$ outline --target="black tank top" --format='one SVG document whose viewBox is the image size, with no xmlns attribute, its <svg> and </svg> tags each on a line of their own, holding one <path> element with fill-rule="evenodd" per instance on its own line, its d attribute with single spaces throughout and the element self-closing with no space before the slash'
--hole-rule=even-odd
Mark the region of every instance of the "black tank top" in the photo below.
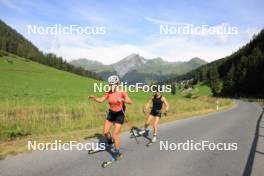
<svg viewBox="0 0 264 176">
<path fill-rule="evenodd" d="M 161 110 L 162 109 L 163 101 L 160 99 L 162 99 L 162 95 L 159 97 L 158 98 L 155 94 L 154 97 L 152 99 L 153 104 L 152 109 L 155 110 Z"/>
</svg>

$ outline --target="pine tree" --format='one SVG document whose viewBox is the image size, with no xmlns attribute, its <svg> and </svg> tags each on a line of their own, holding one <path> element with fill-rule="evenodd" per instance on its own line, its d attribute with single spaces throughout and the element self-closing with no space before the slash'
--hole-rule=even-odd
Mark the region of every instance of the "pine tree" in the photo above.
<svg viewBox="0 0 264 176">
<path fill-rule="evenodd" d="M 208 70 L 207 66 L 204 66 L 201 71 L 200 75 L 201 81 L 203 81 L 208 80 L 208 76 L 207 78 L 208 74 Z"/>
<path fill-rule="evenodd" d="M 210 86 L 212 90 L 213 95 L 216 96 L 220 94 L 221 90 L 221 84 L 219 78 L 219 74 L 217 69 L 218 68 L 214 66 L 210 71 L 209 73 L 210 85 Z"/>
<path fill-rule="evenodd" d="M 245 83 L 244 87 L 248 88 L 245 90 L 248 94 L 258 94 L 259 90 L 263 88 L 262 87 L 260 83 L 261 77 L 261 70 L 263 70 L 263 67 L 260 67 L 261 63 L 262 54 L 261 50 L 257 47 L 255 48 L 254 48 L 252 52 L 248 57 L 248 60 L 249 64 L 244 67 L 247 67 L 247 73 L 245 76 Z"/>
<path fill-rule="evenodd" d="M 248 57 L 244 56 L 243 56 L 240 58 L 240 62 L 237 64 L 235 74 L 235 81 L 236 93 L 241 94 L 241 92 L 247 92 L 248 88 L 247 90 L 248 85 L 246 85 L 245 78 L 246 78 L 247 70 Z"/>
<path fill-rule="evenodd" d="M 235 92 L 235 79 L 234 81 L 235 73 L 235 67 L 232 63 L 232 65 L 229 71 L 228 72 L 223 84 L 223 92 L 228 95 L 229 95 Z"/>
<path fill-rule="evenodd" d="M 171 94 L 174 95 L 176 94 L 176 88 L 175 84 L 172 84 L 171 87 Z"/>
</svg>

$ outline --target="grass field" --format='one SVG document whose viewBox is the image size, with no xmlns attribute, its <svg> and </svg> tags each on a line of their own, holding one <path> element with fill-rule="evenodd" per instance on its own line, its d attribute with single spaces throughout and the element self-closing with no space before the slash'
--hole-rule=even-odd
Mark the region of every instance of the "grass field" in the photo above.
<svg viewBox="0 0 264 176">
<path fill-rule="evenodd" d="M 191 97 L 204 96 L 211 96 L 213 95 L 211 90 L 209 86 L 205 83 L 204 82 L 200 83 L 194 86 L 193 89 L 187 90 L 189 89 L 185 90 L 180 90 L 178 87 L 178 96 L 183 97 L 189 97 L 187 96 Z"/>
<path fill-rule="evenodd" d="M 79 139 L 88 136 L 93 136 L 94 133 L 101 131 L 101 127 L 108 108 L 107 103 L 97 104 L 87 100 L 87 96 L 93 94 L 93 83 L 98 82 L 94 80 L 58 70 L 33 62 L 23 58 L 12 56 L 0 57 L 0 156 L 25 151 L 25 143 L 27 139 L 49 140 L 59 136 L 67 141 L 69 139 Z M 205 85 L 198 85 L 194 90 L 193 94 L 197 95 L 195 99 L 186 98 L 180 90 L 177 95 L 165 94 L 171 106 L 168 117 L 161 120 L 164 122 L 184 118 L 199 114 L 215 111 L 216 107 L 216 98 L 204 97 L 206 95 L 210 95 L 210 89 Z M 130 121 L 134 124 L 140 124 L 144 121 L 145 115 L 142 111 L 143 106 L 153 93 L 128 93 L 133 100 L 133 104 L 128 106 L 127 113 Z M 219 104 L 220 109 L 226 108 L 231 106 L 232 102 L 228 100 L 220 99 Z M 103 93 L 96 93 L 96 95 L 103 95 Z"/>
</svg>

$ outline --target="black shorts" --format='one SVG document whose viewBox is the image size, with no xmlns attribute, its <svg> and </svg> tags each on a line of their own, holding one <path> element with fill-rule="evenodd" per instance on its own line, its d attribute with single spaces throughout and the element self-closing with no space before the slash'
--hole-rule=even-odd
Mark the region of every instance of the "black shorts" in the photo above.
<svg viewBox="0 0 264 176">
<path fill-rule="evenodd" d="M 107 117 L 107 121 L 108 120 L 113 123 L 123 124 L 124 122 L 124 120 L 125 116 L 123 111 L 122 110 L 117 112 L 109 110 Z"/>
<path fill-rule="evenodd" d="M 155 116 L 160 117 L 161 117 L 161 113 L 162 115 L 161 110 L 158 110 L 152 109 L 150 113 L 150 115 L 157 117 Z"/>
</svg>

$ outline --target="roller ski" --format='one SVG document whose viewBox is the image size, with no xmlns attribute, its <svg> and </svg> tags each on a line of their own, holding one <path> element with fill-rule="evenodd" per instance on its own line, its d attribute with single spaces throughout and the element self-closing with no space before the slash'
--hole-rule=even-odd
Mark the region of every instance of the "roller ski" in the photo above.
<svg viewBox="0 0 264 176">
<path fill-rule="evenodd" d="M 113 148 L 113 143 L 114 145 L 113 139 L 108 139 L 108 140 L 105 144 L 105 148 L 104 149 L 100 149 L 100 148 L 88 150 L 88 154 L 90 154 L 88 155 L 98 153 L 103 151 L 110 150 Z"/>
<path fill-rule="evenodd" d="M 109 161 L 105 161 L 101 164 L 102 168 L 105 168 L 111 165 L 115 162 L 119 161 L 120 160 L 124 157 L 122 153 L 121 154 L 119 150 L 115 151 L 115 152 L 111 157 Z"/>
<path fill-rule="evenodd" d="M 95 149 L 96 150 L 92 149 L 87 151 L 89 152 L 88 153 L 89 155 L 97 153 L 104 151 L 105 150 Z"/>
<path fill-rule="evenodd" d="M 149 129 L 145 129 L 136 128 L 132 129 L 131 130 L 131 137 L 136 137 L 145 136 L 149 136 Z"/>
<path fill-rule="evenodd" d="M 157 135 L 154 135 L 152 139 L 149 143 L 146 144 L 146 147 L 149 147 L 157 142 Z"/>
</svg>

